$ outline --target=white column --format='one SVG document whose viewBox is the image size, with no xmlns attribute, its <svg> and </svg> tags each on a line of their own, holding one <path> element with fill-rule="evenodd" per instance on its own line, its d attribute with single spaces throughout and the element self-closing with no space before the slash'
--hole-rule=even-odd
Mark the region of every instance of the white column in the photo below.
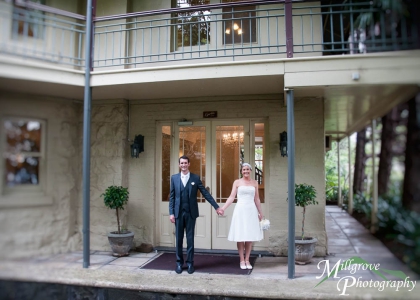
<svg viewBox="0 0 420 300">
<path fill-rule="evenodd" d="M 348 175 L 349 181 L 348 202 L 348 213 L 351 215 L 353 211 L 353 200 L 352 181 L 352 171 L 351 152 L 351 143 L 350 134 L 348 137 L 348 160 L 349 162 L 348 167 L 348 171 L 349 177 Z"/>
<path fill-rule="evenodd" d="M 341 207 L 342 207 L 343 204 L 342 199 L 341 182 L 341 178 L 340 161 L 340 142 L 341 141 L 337 140 L 337 155 L 338 159 L 337 163 L 338 173 L 338 206 Z"/>
<path fill-rule="evenodd" d="M 376 169 L 376 161 L 375 142 L 375 138 L 376 120 L 372 120 L 371 124 L 372 128 L 372 134 L 371 138 L 372 148 L 372 201 L 371 222 L 371 232 L 374 233 L 377 231 L 377 224 L 378 218 L 377 220 L 378 202 L 378 181 Z"/>
</svg>

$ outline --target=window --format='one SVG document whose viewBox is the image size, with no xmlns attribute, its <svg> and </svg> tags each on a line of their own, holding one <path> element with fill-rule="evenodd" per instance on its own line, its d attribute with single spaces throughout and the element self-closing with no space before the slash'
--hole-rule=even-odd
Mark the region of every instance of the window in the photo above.
<svg viewBox="0 0 420 300">
<path fill-rule="evenodd" d="M 162 137 L 161 135 L 162 141 L 161 158 L 162 162 L 161 173 L 162 182 L 161 187 L 161 191 L 162 201 L 169 201 L 170 193 L 170 179 L 171 173 L 170 175 L 171 159 L 171 126 L 162 126 L 161 131 Z"/>
<path fill-rule="evenodd" d="M 191 11 L 187 12 L 177 13 L 176 25 L 177 31 L 176 35 L 177 43 L 177 47 L 188 47 L 201 45 L 205 45 L 210 43 L 210 17 L 209 15 L 211 12 L 207 10 L 200 10 L 198 11 Z M 177 8 L 193 7 L 199 5 L 208 5 L 210 2 L 210 0 L 177 0 L 176 5 Z"/>
<path fill-rule="evenodd" d="M 31 38 L 42 39 L 44 35 L 44 15 L 41 11 L 28 8 L 22 4 L 27 1 L 19 0 L 14 1 L 13 14 L 13 18 L 12 31 L 14 36 L 33 37 Z M 45 0 L 32 0 L 27 2 L 32 2 L 41 4 L 45 4 Z"/>
<path fill-rule="evenodd" d="M 2 129 L 4 133 L 4 151 L 3 162 L 4 168 L 3 181 L 4 193 L 12 193 L 15 191 L 33 191 L 37 190 L 41 191 L 42 179 L 42 173 L 43 165 L 45 160 L 44 153 L 45 128 L 46 126 L 44 121 L 35 119 L 17 118 L 7 118 L 3 120 Z"/>
<path fill-rule="evenodd" d="M 240 7 L 223 8 L 223 20 L 225 20 L 223 23 L 224 37 L 223 42 L 224 44 L 241 43 L 245 43 L 256 42 L 256 6 L 238 6 Z M 222 0 L 222 3 L 242 1 L 244 0 Z"/>
<path fill-rule="evenodd" d="M 255 174 L 255 179 L 258 183 L 259 189 L 259 194 L 261 203 L 264 203 L 265 193 L 264 160 L 264 123 L 254 123 L 254 152 Z"/>
</svg>

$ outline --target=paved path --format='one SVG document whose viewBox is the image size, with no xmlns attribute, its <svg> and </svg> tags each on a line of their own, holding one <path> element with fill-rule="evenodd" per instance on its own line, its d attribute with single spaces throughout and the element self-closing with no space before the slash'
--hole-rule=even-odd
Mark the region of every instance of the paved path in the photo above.
<svg viewBox="0 0 420 300">
<path fill-rule="evenodd" d="M 296 279 L 287 279 L 288 270 L 287 257 L 258 257 L 251 275 L 225 275 L 201 273 L 197 272 L 191 275 L 184 272 L 179 275 L 172 271 L 143 270 L 139 268 L 161 253 L 133 253 L 128 257 L 116 258 L 111 256 L 109 252 L 91 251 L 91 266 L 87 269 L 82 269 L 82 251 L 23 260 L 0 262 L 0 279 L 9 280 L 56 283 L 75 285 L 125 289 L 148 292 L 155 292 L 173 294 L 207 295 L 264 299 L 341 299 L 346 281 L 348 286 L 344 293 L 349 295 L 344 299 L 418 299 L 419 286 L 408 287 L 408 282 L 385 274 L 389 280 L 388 287 L 380 288 L 387 283 L 370 270 L 359 270 L 353 273 L 344 270 L 338 273 L 338 278 L 330 278 L 315 288 L 322 278 L 315 278 L 321 275 L 323 270 L 318 269 L 318 262 L 328 259 L 331 269 L 338 260 L 344 260 L 357 256 L 372 264 L 379 264 L 381 268 L 401 271 L 417 283 L 420 277 L 411 271 L 392 254 L 387 248 L 356 220 L 336 206 L 326 206 L 326 224 L 329 254 L 325 257 L 314 257 L 311 264 L 295 266 Z M 397 290 L 397 280 L 404 285 Z M 354 278 L 354 286 L 350 286 Z M 346 276 L 352 276 L 340 280 Z"/>
</svg>

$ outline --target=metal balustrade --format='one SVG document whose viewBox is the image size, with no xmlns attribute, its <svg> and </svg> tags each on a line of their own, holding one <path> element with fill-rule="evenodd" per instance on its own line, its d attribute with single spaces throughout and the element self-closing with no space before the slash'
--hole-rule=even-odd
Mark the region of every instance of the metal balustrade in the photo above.
<svg viewBox="0 0 420 300">
<path fill-rule="evenodd" d="M 398 15 L 375 6 L 373 1 L 361 3 L 351 1 L 340 4 L 320 5 L 315 5 L 307 3 L 301 6 L 293 6 L 293 24 L 294 36 L 301 36 L 300 42 L 294 42 L 294 53 L 310 53 L 314 51 L 314 47 L 321 46 L 323 55 L 354 54 L 360 53 L 392 51 L 414 49 L 418 47 L 418 30 L 415 23 L 406 15 Z M 314 22 L 318 19 L 322 19 L 322 40 L 320 43 L 314 40 L 313 28 L 319 25 Z M 304 18 L 309 18 L 310 22 L 305 23 Z M 308 30 L 313 34 L 305 35 Z M 370 23 L 365 22 L 370 19 Z"/>
<path fill-rule="evenodd" d="M 177 8 L 100 17 L 94 18 L 93 65 L 95 69 L 105 68 L 110 69 L 133 68 L 152 63 L 169 63 L 178 61 L 205 60 L 211 62 L 246 59 L 267 58 L 283 58 L 295 56 L 303 57 L 329 55 L 336 55 L 414 49 L 419 47 L 417 25 L 407 16 L 388 12 L 374 6 L 372 2 L 354 3 L 350 0 L 341 4 L 321 5 L 321 1 L 294 1 L 292 8 L 292 31 L 293 46 L 286 56 L 286 5 L 284 0 L 267 0 L 204 5 L 185 8 Z M 15 55 L 83 68 L 85 22 L 84 16 L 58 10 L 42 5 L 29 4 L 25 7 L 13 6 L 10 1 L 2 0 L 0 14 L 1 33 L 0 52 Z M 367 17 L 371 16 L 376 21 L 366 24 Z"/>
<path fill-rule="evenodd" d="M 273 8 L 240 10 L 241 17 L 237 17 L 238 11 L 207 11 L 203 18 L 197 21 L 190 21 L 196 17 L 192 14 L 171 16 L 167 14 L 150 17 L 137 17 L 114 21 L 96 22 L 95 29 L 95 43 L 94 68 L 113 66 L 135 66 L 146 63 L 209 58 L 230 57 L 234 59 L 239 56 L 252 55 L 285 53 L 284 22 L 284 7 L 275 7 Z"/>
<path fill-rule="evenodd" d="M 0 3 L 0 22 L 1 26 L 0 37 L 0 52 L 2 53 L 49 62 L 62 65 L 66 65 L 76 67 L 81 67 L 84 65 L 83 44 L 85 33 L 85 23 L 82 15 L 77 19 L 70 14 L 62 15 L 29 7 L 20 7 L 4 1 Z M 44 5 L 38 5 L 42 8 Z"/>
</svg>

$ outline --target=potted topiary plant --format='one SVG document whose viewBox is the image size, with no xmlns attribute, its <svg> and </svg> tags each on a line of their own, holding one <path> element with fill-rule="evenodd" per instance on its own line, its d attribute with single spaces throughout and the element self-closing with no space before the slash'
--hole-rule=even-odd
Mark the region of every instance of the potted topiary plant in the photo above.
<svg viewBox="0 0 420 300">
<path fill-rule="evenodd" d="M 295 184 L 295 205 L 303 208 L 302 231 L 301 236 L 295 238 L 295 246 L 296 244 L 295 253 L 295 262 L 298 264 L 305 264 L 309 263 L 315 252 L 315 244 L 317 241 L 317 239 L 313 237 L 305 237 L 304 229 L 305 223 L 305 219 L 306 207 L 309 205 L 313 205 L 318 204 L 316 197 L 316 192 L 315 188 L 311 185 L 305 184 Z"/>
<path fill-rule="evenodd" d="M 128 256 L 131 248 L 134 237 L 134 233 L 126 230 L 121 230 L 120 221 L 119 211 L 124 209 L 124 206 L 127 204 L 129 196 L 128 188 L 120 186 L 109 186 L 102 195 L 104 199 L 105 206 L 111 209 L 116 209 L 117 222 L 118 230 L 108 233 L 108 238 L 113 254 L 111 255 L 119 257 L 124 256 Z"/>
</svg>

